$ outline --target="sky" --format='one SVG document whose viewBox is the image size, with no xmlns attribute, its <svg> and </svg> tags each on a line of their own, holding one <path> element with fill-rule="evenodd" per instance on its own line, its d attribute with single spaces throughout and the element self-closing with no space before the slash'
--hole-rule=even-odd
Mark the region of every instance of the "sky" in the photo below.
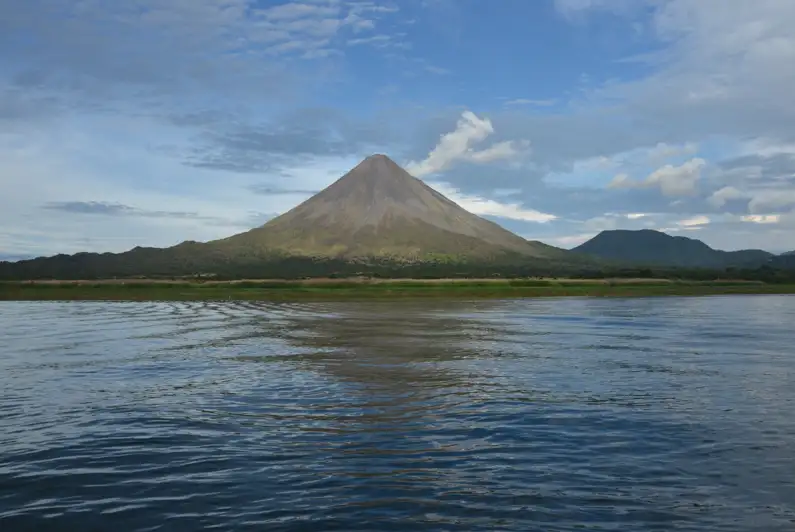
<svg viewBox="0 0 795 532">
<path fill-rule="evenodd" d="M 186 240 L 206 241 L 242 232 L 294 207 L 347 172 L 368 154 L 384 153 L 465 208 L 527 238 L 570 249 L 605 229 L 656 229 L 701 240 L 718 249 L 763 248 L 777 253 L 795 249 L 795 2 L 787 0 L 303 0 L 0 0 L 0 260 L 85 251 L 118 252 L 138 246 L 170 246 Z"/>
</svg>

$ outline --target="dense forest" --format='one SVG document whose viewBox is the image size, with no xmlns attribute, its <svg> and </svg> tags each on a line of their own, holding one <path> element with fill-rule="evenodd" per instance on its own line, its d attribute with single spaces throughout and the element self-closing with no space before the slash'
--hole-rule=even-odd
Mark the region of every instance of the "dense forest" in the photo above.
<svg viewBox="0 0 795 532">
<path fill-rule="evenodd" d="M 14 263 L 0 263 L 0 280 L 27 280 L 40 279 L 85 280 L 123 278 L 222 280 L 255 279 L 348 278 L 352 277 L 432 279 L 439 278 L 530 278 L 534 277 L 589 278 L 598 279 L 615 278 L 673 279 L 706 281 L 724 279 L 751 280 L 769 283 L 795 283 L 795 265 L 783 261 L 752 268 L 728 268 L 636 267 L 613 263 L 566 263 L 551 261 L 526 261 L 496 262 L 450 261 L 400 262 L 374 259 L 354 262 L 335 259 L 316 259 L 300 257 L 275 258 L 271 260 L 231 261 L 220 260 L 195 262 L 187 261 L 161 261 L 163 256 L 153 250 L 139 249 L 137 260 L 120 260 L 119 255 L 105 254 L 80 254 L 72 256 L 61 255 L 54 257 Z"/>
</svg>

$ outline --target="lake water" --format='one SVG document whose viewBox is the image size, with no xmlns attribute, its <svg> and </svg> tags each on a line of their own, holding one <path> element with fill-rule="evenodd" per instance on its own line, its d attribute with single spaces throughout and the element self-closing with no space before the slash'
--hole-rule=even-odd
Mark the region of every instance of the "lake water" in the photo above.
<svg viewBox="0 0 795 532">
<path fill-rule="evenodd" d="M 595 530 L 792 531 L 795 527 L 795 296 L 728 296 L 695 298 L 582 299 L 578 298 L 490 301 L 271 303 L 204 302 L 144 303 L 0 303 L 0 531 L 124 531 L 255 530 L 282 531 L 530 531 Z"/>
</svg>

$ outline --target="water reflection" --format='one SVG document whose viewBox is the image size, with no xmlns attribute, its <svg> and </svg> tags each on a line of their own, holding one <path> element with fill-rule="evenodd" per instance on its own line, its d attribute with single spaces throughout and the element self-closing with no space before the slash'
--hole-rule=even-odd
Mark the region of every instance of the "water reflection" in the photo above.
<svg viewBox="0 0 795 532">
<path fill-rule="evenodd" d="M 790 530 L 795 488 L 790 474 L 795 458 L 791 345 L 795 305 L 792 298 L 733 298 L 605 300 L 572 298 L 556 300 L 259 304 L 248 302 L 29 304 L 0 306 L 0 530 L 156 529 L 381 530 L 570 530 L 585 526 L 639 530 Z"/>
</svg>

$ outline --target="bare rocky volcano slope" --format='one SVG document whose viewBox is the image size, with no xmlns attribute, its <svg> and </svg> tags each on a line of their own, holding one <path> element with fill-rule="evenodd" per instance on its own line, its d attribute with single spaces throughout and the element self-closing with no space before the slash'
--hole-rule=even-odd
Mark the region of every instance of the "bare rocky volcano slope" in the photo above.
<svg viewBox="0 0 795 532">
<path fill-rule="evenodd" d="M 287 254 L 303 256 L 420 258 L 437 255 L 492 257 L 508 254 L 540 258 L 560 259 L 567 255 L 565 251 L 538 242 L 528 241 L 492 222 L 472 214 L 410 174 L 385 155 L 372 155 L 327 188 L 286 213 L 253 230 L 208 244 L 228 248 L 276 251 Z"/>
</svg>

